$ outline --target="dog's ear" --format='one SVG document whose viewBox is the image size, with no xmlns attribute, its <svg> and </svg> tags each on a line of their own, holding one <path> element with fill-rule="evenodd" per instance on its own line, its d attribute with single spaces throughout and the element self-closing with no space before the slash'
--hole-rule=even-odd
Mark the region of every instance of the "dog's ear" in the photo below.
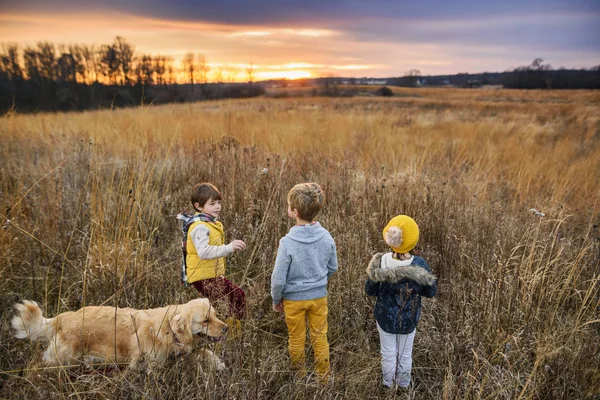
<svg viewBox="0 0 600 400">
<path fill-rule="evenodd" d="M 209 299 L 207 298 L 199 298 L 192 300 L 185 305 L 187 305 L 191 307 L 203 307 L 210 308 L 211 304 Z"/>
<path fill-rule="evenodd" d="M 197 319 L 200 318 L 206 318 L 207 315 L 209 315 L 211 308 L 211 304 L 209 299 L 205 298 L 197 298 L 186 304 L 188 312 L 190 316 L 195 315 Z"/>
<path fill-rule="evenodd" d="M 172 319 L 173 323 L 172 323 L 174 330 L 178 333 L 182 333 L 186 328 L 187 323 L 186 318 L 183 317 L 181 313 L 178 312 L 178 313 L 174 315 Z"/>
<path fill-rule="evenodd" d="M 209 299 L 202 299 L 204 300 L 202 304 L 202 312 L 206 313 L 210 313 L 210 311 L 212 307 L 211 303 Z"/>
</svg>

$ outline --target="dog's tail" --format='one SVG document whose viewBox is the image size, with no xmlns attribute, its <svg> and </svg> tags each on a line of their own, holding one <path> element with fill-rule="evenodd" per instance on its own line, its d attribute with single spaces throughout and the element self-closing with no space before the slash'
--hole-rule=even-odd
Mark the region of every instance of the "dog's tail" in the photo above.
<svg viewBox="0 0 600 400">
<path fill-rule="evenodd" d="M 41 307 L 35 301 L 23 300 L 22 304 L 17 302 L 14 306 L 17 312 L 10 323 L 15 331 L 14 336 L 19 339 L 23 339 L 28 338 L 33 341 L 47 341 L 54 335 L 54 326 L 53 322 L 54 318 L 48 319 L 43 316 Z"/>
</svg>

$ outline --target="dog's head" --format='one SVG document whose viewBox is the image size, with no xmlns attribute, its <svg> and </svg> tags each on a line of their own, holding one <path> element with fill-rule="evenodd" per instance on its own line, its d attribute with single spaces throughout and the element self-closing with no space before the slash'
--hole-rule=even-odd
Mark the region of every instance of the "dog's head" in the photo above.
<svg viewBox="0 0 600 400">
<path fill-rule="evenodd" d="M 184 324 L 188 331 L 193 337 L 200 336 L 206 336 L 214 338 L 220 338 L 226 333 L 228 328 L 226 324 L 217 318 L 215 310 L 210 304 L 209 299 L 194 299 L 184 305 L 181 309 L 180 313 L 174 317 L 176 321 Z"/>
</svg>

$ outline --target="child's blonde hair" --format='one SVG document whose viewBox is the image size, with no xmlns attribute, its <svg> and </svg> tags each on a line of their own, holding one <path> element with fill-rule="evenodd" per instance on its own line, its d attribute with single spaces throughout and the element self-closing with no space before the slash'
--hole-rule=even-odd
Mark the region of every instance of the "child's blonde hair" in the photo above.
<svg viewBox="0 0 600 400">
<path fill-rule="evenodd" d="M 307 221 L 312 221 L 323 207 L 325 200 L 325 195 L 319 184 L 312 182 L 308 183 L 303 183 L 295 185 L 288 193 L 287 200 L 289 205 L 292 210 L 297 210 L 300 218 Z"/>
</svg>

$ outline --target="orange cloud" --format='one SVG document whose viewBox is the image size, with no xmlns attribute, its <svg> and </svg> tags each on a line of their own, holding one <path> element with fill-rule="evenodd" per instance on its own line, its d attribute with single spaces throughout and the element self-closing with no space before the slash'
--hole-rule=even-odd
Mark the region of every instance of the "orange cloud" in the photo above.
<svg viewBox="0 0 600 400">
<path fill-rule="evenodd" d="M 253 75 L 255 79 L 270 79 L 278 77 L 299 78 L 329 74 L 361 77 L 365 76 L 378 77 L 398 76 L 413 68 L 421 70 L 425 74 L 448 73 L 466 71 L 499 70 L 524 63 L 517 54 L 511 59 L 506 57 L 515 50 L 506 46 L 456 45 L 432 41 L 410 42 L 410 38 L 394 37 L 390 35 L 365 36 L 352 31 L 354 25 L 347 25 L 348 30 L 320 29 L 309 26 L 262 26 L 258 24 L 234 24 L 200 21 L 184 21 L 145 17 L 118 12 L 105 11 L 94 13 L 0 13 L 0 42 L 16 42 L 22 47 L 35 45 L 40 41 L 49 41 L 56 44 L 111 44 L 116 36 L 123 36 L 134 45 L 137 53 L 172 56 L 177 67 L 184 55 L 189 52 L 205 56 L 211 70 L 209 76 L 211 80 L 247 81 L 249 64 L 253 61 Z M 591 64 L 597 64 L 597 57 L 582 52 L 572 54 Z"/>
<path fill-rule="evenodd" d="M 231 36 L 273 36 L 294 35 L 298 36 L 319 37 L 335 36 L 337 32 L 331 30 L 319 29 L 292 29 L 286 28 L 284 29 L 256 30 L 244 31 L 237 31 L 232 33 Z"/>
</svg>

